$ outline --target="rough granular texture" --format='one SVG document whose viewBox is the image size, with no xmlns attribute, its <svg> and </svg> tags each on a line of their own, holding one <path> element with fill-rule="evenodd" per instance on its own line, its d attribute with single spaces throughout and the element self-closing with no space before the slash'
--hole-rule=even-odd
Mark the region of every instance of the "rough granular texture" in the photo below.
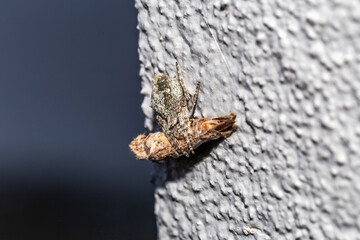
<svg viewBox="0 0 360 240">
<path fill-rule="evenodd" d="M 195 117 L 217 117 L 236 111 L 238 130 L 227 139 L 196 149 L 196 155 L 177 159 L 155 167 L 154 177 L 156 202 L 155 207 L 159 239 L 342 239 L 349 240 L 360 239 L 360 28 L 360 1 L 351 0 L 265 1 L 224 0 L 211 1 L 189 0 L 174 1 L 158 0 L 136 0 L 136 6 L 139 11 L 139 52 L 144 100 L 142 107 L 146 116 L 145 126 L 150 129 L 155 127 L 154 114 L 150 107 L 151 79 L 155 73 L 173 76 L 176 72 L 175 59 L 182 67 L 184 80 L 190 92 L 194 92 L 196 81 L 202 82 Z"/>
</svg>

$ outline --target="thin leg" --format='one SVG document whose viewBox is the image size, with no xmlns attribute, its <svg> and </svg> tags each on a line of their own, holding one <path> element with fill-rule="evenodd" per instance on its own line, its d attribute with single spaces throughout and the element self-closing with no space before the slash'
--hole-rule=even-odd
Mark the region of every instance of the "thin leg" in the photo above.
<svg viewBox="0 0 360 240">
<path fill-rule="evenodd" d="M 190 128 L 188 126 L 187 129 L 185 129 L 184 133 L 188 148 L 190 149 L 188 150 L 187 150 L 186 154 L 187 158 L 189 156 L 189 152 L 192 152 L 190 153 L 195 154 L 194 151 L 193 147 L 192 146 L 192 136 L 191 138 L 191 140 L 189 136 L 191 136 L 191 132 Z"/>
<path fill-rule="evenodd" d="M 162 129 L 164 133 L 168 139 L 170 143 L 180 155 L 187 154 L 182 148 L 180 144 L 177 139 L 173 136 L 171 130 L 167 127 L 167 123 L 161 116 L 157 115 L 156 118 Z"/>
<path fill-rule="evenodd" d="M 180 84 L 183 90 L 184 95 L 187 102 L 190 100 L 190 95 L 184 83 L 183 77 L 181 72 L 180 69 L 179 65 L 176 61 L 176 65 L 178 77 Z"/>
<path fill-rule="evenodd" d="M 177 134 L 183 136 L 186 142 L 186 149 L 183 151 L 186 151 L 185 155 L 188 157 L 190 152 L 194 154 L 194 150 L 192 146 L 192 137 L 191 130 L 189 124 L 188 124 L 190 120 L 189 120 L 188 116 L 182 115 L 178 113 L 179 118 L 178 119 L 179 122 L 177 126 L 175 127 L 178 127 L 176 131 Z M 184 105 L 183 108 L 186 108 L 186 105 Z"/>
<path fill-rule="evenodd" d="M 190 118 L 192 118 L 194 113 L 195 107 L 197 102 L 200 86 L 200 82 L 198 82 L 196 86 L 196 89 L 194 94 L 192 98 L 192 103 L 189 110 L 190 114 Z"/>
<path fill-rule="evenodd" d="M 182 148 L 178 140 L 172 135 L 171 130 L 169 130 L 164 132 L 169 141 L 176 151 L 179 155 L 186 155 L 187 157 L 189 156 L 187 152 Z"/>
</svg>

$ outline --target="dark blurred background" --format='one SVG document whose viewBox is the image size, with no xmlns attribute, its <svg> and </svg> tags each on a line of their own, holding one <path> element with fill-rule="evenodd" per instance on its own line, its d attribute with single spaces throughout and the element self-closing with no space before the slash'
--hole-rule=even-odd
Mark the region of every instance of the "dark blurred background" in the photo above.
<svg viewBox="0 0 360 240">
<path fill-rule="evenodd" d="M 129 141 L 146 130 L 142 127 L 144 118 L 141 109 L 140 80 L 138 74 L 139 66 L 137 48 L 138 39 L 137 22 L 137 12 L 132 1 L 109 0 L 105 1 L 85 0 L 60 1 L 56 0 L 0 0 L 0 239 L 136 239 L 156 239 L 155 218 L 153 212 L 153 187 L 150 181 L 152 163 L 135 160 L 128 148 Z"/>
</svg>

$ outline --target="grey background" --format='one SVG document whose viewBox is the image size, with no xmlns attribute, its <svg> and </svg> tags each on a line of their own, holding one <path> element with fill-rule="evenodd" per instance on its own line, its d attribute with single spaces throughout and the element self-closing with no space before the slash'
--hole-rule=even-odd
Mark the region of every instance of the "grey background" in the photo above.
<svg viewBox="0 0 360 240">
<path fill-rule="evenodd" d="M 145 124 L 150 128 L 154 127 L 153 114 L 150 108 L 151 77 L 154 73 L 161 72 L 174 76 L 176 58 L 182 67 L 185 83 L 193 93 L 196 81 L 202 82 L 195 117 L 214 117 L 236 112 L 238 130 L 226 140 L 202 146 L 191 159 L 182 158 L 157 166 L 154 181 L 156 185 L 155 202 L 159 239 L 314 239 L 319 240 L 326 239 L 349 240 L 360 239 L 360 89 L 360 44 L 360 2 L 351 0 L 267 1 L 220 0 L 209 1 L 193 0 L 177 1 L 155 0 L 136 0 L 136 6 L 139 10 L 139 44 L 140 72 L 143 82 Z"/>
<path fill-rule="evenodd" d="M 138 134 L 144 132 L 141 108 L 140 82 L 138 75 L 138 36 L 136 14 L 133 1 L 98 1 L 92 0 L 60 1 L 38 0 L 33 1 L 19 0 L 1 0 L 0 5 L 0 210 L 0 239 L 155 239 L 156 233 L 153 212 L 153 187 L 150 182 L 151 163 L 136 161 L 128 149 L 128 143 Z"/>
</svg>

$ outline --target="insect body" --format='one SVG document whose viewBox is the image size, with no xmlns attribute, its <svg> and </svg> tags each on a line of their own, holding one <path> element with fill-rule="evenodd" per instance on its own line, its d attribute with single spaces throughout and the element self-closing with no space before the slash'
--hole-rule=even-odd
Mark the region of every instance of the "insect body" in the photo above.
<svg viewBox="0 0 360 240">
<path fill-rule="evenodd" d="M 194 153 L 192 145 L 192 135 L 189 126 L 190 118 L 192 117 L 198 96 L 200 84 L 197 84 L 194 95 L 191 97 L 184 83 L 178 62 L 176 64 L 178 79 L 176 76 L 170 77 L 163 75 L 155 75 L 152 81 L 153 85 L 151 99 L 151 106 L 157 114 L 156 118 L 166 136 L 173 147 L 179 154 L 189 156 L 190 152 Z M 186 146 L 184 147 L 180 144 L 181 140 L 186 142 Z"/>
<path fill-rule="evenodd" d="M 190 119 L 189 126 L 192 140 L 191 145 L 193 149 L 194 149 L 206 142 L 220 138 L 225 138 L 231 135 L 236 128 L 235 122 L 236 114 L 232 112 L 230 115 L 214 118 L 210 118 Z M 154 133 L 150 133 L 148 136 L 142 134 L 137 137 L 128 145 L 135 155 L 137 159 L 147 159 L 159 163 L 163 162 L 171 158 L 176 158 L 184 155 L 177 152 L 163 132 L 158 132 Z M 187 144 L 183 139 L 178 141 L 182 147 L 187 145 Z"/>
</svg>

